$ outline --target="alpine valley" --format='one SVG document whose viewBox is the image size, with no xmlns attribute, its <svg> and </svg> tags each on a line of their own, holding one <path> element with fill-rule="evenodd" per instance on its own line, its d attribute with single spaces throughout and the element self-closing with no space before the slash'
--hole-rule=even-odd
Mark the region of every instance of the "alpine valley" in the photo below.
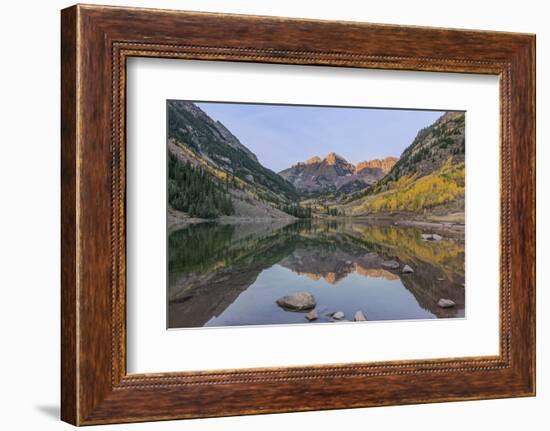
<svg viewBox="0 0 550 431">
<path fill-rule="evenodd" d="M 337 153 L 339 146 L 335 141 L 333 152 L 297 162 L 277 173 L 270 169 L 225 126 L 211 117 L 196 104 L 184 101 L 168 101 L 167 106 L 168 119 L 167 250 L 168 260 L 167 319 L 169 328 L 247 325 L 317 323 L 453 318 L 465 317 L 465 253 L 464 242 L 465 150 L 465 113 L 451 112 L 422 117 L 436 121 L 421 130 L 398 158 L 391 153 L 380 159 L 366 160 L 353 164 Z M 300 117 L 286 111 L 290 121 L 299 122 L 304 139 L 310 136 Z M 391 113 L 399 120 L 407 118 L 411 111 Z M 280 127 L 272 116 L 266 127 Z M 268 107 L 266 115 L 271 116 L 276 108 Z M 384 133 L 388 124 L 376 125 Z M 231 105 L 220 109 L 242 109 Z M 254 121 L 245 116 L 238 120 Z"/>
<path fill-rule="evenodd" d="M 334 151 L 321 158 L 317 155 L 276 173 L 262 165 L 254 153 L 240 142 L 221 122 L 214 120 L 191 101 L 168 101 L 168 216 L 170 226 L 213 220 L 226 221 L 307 218 L 389 218 L 404 223 L 430 222 L 461 225 L 464 221 L 465 165 L 465 114 L 461 112 L 447 112 L 429 126 L 419 131 L 416 137 L 398 158 L 392 155 L 381 159 L 365 160 L 354 165 Z"/>
</svg>

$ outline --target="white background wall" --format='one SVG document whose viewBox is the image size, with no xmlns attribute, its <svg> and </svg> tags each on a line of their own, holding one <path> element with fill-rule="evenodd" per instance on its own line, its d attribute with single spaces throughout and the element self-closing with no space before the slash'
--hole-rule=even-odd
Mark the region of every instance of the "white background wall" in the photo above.
<svg viewBox="0 0 550 431">
<path fill-rule="evenodd" d="M 2 61 L 0 68 L 0 199 L 0 317 L 1 321 L 0 380 L 0 427 L 7 430 L 29 429 L 52 430 L 71 428 L 58 421 L 59 397 L 59 217 L 59 10 L 71 4 L 66 0 L 3 2 L 0 18 Z M 550 164 L 550 151 L 546 145 L 549 136 L 550 98 L 549 88 L 550 16 L 543 1 L 493 1 L 465 0 L 454 2 L 409 0 L 374 2 L 343 0 L 336 1 L 255 0 L 106 1 L 102 4 L 111 4 L 211 11 L 448 27 L 527 32 L 537 33 L 537 60 L 538 222 L 538 397 L 532 398 L 272 415 L 100 427 L 95 429 L 182 430 L 331 429 L 355 428 L 359 429 L 458 430 L 489 428 L 503 431 L 521 429 L 538 430 L 547 429 L 550 422 L 549 323 L 548 313 L 549 297 L 544 288 L 548 284 L 550 273 L 543 263 L 549 259 L 550 231 L 542 220 L 550 218 L 550 194 L 545 190 L 550 182 L 550 170 L 543 168 Z"/>
</svg>

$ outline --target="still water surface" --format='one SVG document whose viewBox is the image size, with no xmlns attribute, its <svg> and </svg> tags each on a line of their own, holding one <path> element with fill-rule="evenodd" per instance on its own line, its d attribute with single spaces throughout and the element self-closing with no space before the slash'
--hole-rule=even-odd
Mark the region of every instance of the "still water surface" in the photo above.
<svg viewBox="0 0 550 431">
<path fill-rule="evenodd" d="M 350 321 L 357 311 L 362 311 L 369 321 L 464 317 L 464 236 L 445 236 L 441 241 L 424 241 L 420 235 L 427 232 L 416 228 L 353 222 L 275 222 L 266 223 L 221 224 L 207 223 L 191 225 L 171 233 L 169 239 L 168 326 L 172 328 L 274 324 L 307 323 L 304 312 L 287 311 L 275 303 L 283 295 L 307 291 L 315 297 L 319 319 L 313 323 L 331 322 L 330 314 L 341 310 Z M 437 303 L 441 298 L 452 299 L 457 305 L 449 309 L 438 308 Z M 400 269 L 392 270 L 384 269 L 381 264 L 389 259 L 400 263 Z M 414 269 L 413 274 L 403 274 L 401 269 L 406 263 Z"/>
</svg>

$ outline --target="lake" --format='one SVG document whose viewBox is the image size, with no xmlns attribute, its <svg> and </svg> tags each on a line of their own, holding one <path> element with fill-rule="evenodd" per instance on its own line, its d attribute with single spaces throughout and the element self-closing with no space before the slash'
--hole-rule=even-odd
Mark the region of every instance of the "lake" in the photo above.
<svg viewBox="0 0 550 431">
<path fill-rule="evenodd" d="M 312 220 L 292 222 L 287 220 L 258 223 L 227 224 L 211 223 L 192 224 L 170 233 L 168 239 L 168 328 L 210 327 L 275 324 L 335 324 L 332 314 L 339 311 L 344 313 L 343 321 L 353 320 L 355 313 L 360 310 L 369 321 L 450 318 L 460 318 L 465 316 L 464 259 L 464 233 L 442 234 L 441 240 L 426 240 L 421 236 L 432 231 L 410 227 L 345 220 L 335 221 Z M 315 299 L 318 319 L 311 323 L 305 318 L 307 311 L 291 311 L 278 305 L 277 298 L 298 292 L 309 292 Z M 453 300 L 455 307 L 439 308 L 438 301 L 443 298 Z M 383 265 L 391 260 L 400 264 L 398 269 L 388 269 Z M 402 268 L 408 264 L 415 272 L 403 273 Z"/>
</svg>

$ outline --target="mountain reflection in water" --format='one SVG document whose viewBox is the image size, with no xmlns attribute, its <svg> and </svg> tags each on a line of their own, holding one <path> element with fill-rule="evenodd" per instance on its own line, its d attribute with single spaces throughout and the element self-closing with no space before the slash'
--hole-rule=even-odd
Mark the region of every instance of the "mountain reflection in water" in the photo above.
<svg viewBox="0 0 550 431">
<path fill-rule="evenodd" d="M 438 241 L 424 241 L 418 228 L 347 221 L 302 221 L 298 222 L 275 221 L 262 223 L 227 224 L 205 223 L 190 225 L 169 235 L 168 324 L 170 328 L 245 325 L 307 323 L 304 312 L 287 311 L 276 304 L 276 299 L 288 294 L 307 291 L 315 297 L 319 319 L 313 323 L 332 321 L 329 314 L 341 310 L 350 321 L 357 311 L 362 311 L 369 321 L 464 317 L 464 245 L 463 234 Z M 381 263 L 386 260 L 395 260 L 414 269 L 414 273 L 404 274 L 399 270 L 382 269 Z M 452 299 L 457 305 L 452 308 L 439 308 L 437 304 L 441 298 Z"/>
</svg>

